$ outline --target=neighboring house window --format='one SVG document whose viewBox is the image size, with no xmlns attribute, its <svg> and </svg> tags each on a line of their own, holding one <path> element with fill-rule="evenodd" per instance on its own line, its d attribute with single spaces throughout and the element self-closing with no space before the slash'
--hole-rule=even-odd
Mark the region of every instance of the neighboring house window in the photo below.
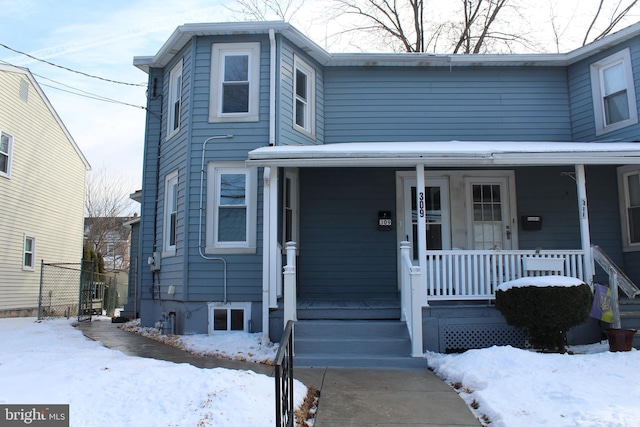
<svg viewBox="0 0 640 427">
<path fill-rule="evenodd" d="M 297 170 L 293 169 L 286 169 L 284 174 L 283 203 L 283 241 L 284 243 L 292 241 L 297 243 L 299 248 L 298 231 L 298 177 Z"/>
<path fill-rule="evenodd" d="M 212 51 L 211 81 L 210 122 L 231 121 L 258 121 L 259 95 L 260 49 L 260 43 L 224 43 L 222 44 L 213 44 Z"/>
<path fill-rule="evenodd" d="M 315 70 L 299 58 L 295 56 L 294 61 L 294 104 L 293 108 L 294 112 L 293 123 L 294 128 L 308 134 L 313 137 L 315 136 Z"/>
<path fill-rule="evenodd" d="M 26 236 L 25 234 L 24 239 L 23 264 L 23 270 L 28 270 L 32 271 L 35 270 L 35 258 L 36 240 L 34 237 Z"/>
<path fill-rule="evenodd" d="M 600 135 L 638 122 L 635 92 L 629 49 L 625 49 L 598 62 L 591 65 L 591 78 L 596 126 L 596 134 Z"/>
<path fill-rule="evenodd" d="M 10 177 L 11 171 L 11 167 L 13 139 L 11 136 L 3 132 L 0 132 L 0 176 Z"/>
<path fill-rule="evenodd" d="M 214 303 L 209 303 L 209 333 L 212 334 L 227 331 L 240 331 L 249 332 L 249 324 L 251 309 L 251 303 L 226 303 L 216 302 Z"/>
<path fill-rule="evenodd" d="M 208 167 L 207 220 L 207 245 L 206 252 L 211 253 L 255 253 L 256 247 L 256 230 L 257 214 L 256 199 L 257 189 L 255 168 L 248 169 L 237 163 L 210 163 Z"/>
<path fill-rule="evenodd" d="M 170 137 L 174 134 L 179 131 L 180 127 L 182 87 L 182 60 L 170 71 L 169 82 L 169 107 L 167 137 Z"/>
<path fill-rule="evenodd" d="M 640 166 L 625 166 L 618 168 L 618 173 L 620 208 L 623 237 L 623 249 L 627 251 L 640 251 Z"/>
<path fill-rule="evenodd" d="M 164 206 L 165 210 L 164 217 L 164 237 L 163 256 L 170 256 L 175 255 L 176 251 L 177 227 L 178 192 L 178 171 L 174 171 L 166 176 L 165 181 L 165 201 Z"/>
<path fill-rule="evenodd" d="M 114 251 L 115 245 L 112 243 L 108 243 L 107 246 L 107 254 L 108 256 L 112 256 L 114 255 Z"/>
</svg>

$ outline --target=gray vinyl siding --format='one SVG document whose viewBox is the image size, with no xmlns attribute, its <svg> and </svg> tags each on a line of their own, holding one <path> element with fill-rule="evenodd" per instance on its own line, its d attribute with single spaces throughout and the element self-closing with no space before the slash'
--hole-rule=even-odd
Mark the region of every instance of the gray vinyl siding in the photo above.
<svg viewBox="0 0 640 427">
<path fill-rule="evenodd" d="M 631 125 L 621 129 L 596 136 L 596 130 L 590 72 L 590 65 L 608 56 L 621 51 L 628 47 L 630 48 L 633 72 L 635 84 L 636 101 L 640 103 L 640 40 L 635 39 L 608 50 L 604 51 L 568 67 L 568 82 L 570 94 L 573 139 L 577 141 L 588 141 L 603 140 L 608 141 L 623 140 L 636 141 L 640 139 L 640 124 Z"/>
<path fill-rule="evenodd" d="M 325 68 L 325 143 L 373 141 L 447 140 L 538 140 L 561 141 L 570 140 L 571 134 L 566 73 L 563 68 L 545 67 L 465 67 L 408 68 L 375 67 L 349 68 Z"/>
<path fill-rule="evenodd" d="M 396 231 L 381 231 L 377 229 L 378 211 L 391 211 L 396 224 L 395 203 L 395 171 L 391 169 L 352 169 L 315 168 L 300 170 L 300 219 L 300 248 L 298 264 L 299 299 L 362 299 L 389 298 L 396 295 L 397 285 L 396 248 Z"/>
<path fill-rule="evenodd" d="M 306 55 L 284 40 L 280 48 L 279 63 L 279 91 L 278 98 L 279 102 L 278 117 L 278 145 L 299 145 L 322 144 L 324 139 L 324 69 Z M 294 79 L 294 55 L 298 56 L 308 65 L 314 68 L 315 72 L 315 139 L 311 138 L 307 135 L 298 131 L 293 128 L 293 115 L 294 93 L 293 89 Z"/>
</svg>

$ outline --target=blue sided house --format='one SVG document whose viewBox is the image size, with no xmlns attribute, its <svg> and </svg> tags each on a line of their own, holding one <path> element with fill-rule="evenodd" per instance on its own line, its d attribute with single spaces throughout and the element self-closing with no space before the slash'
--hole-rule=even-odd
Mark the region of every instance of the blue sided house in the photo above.
<svg viewBox="0 0 640 427">
<path fill-rule="evenodd" d="M 155 55 L 134 57 L 134 65 L 148 74 L 148 97 L 139 242 L 135 242 L 138 260 L 135 307 L 128 307 L 148 327 L 166 316 L 177 334 L 241 331 L 261 332 L 264 339 L 277 343 L 288 320 L 294 320 L 297 366 L 400 366 L 420 361 L 425 350 L 444 352 L 506 344 L 524 345 L 523 333 L 507 325 L 494 306 L 494 290 L 503 282 L 527 276 L 556 275 L 576 277 L 589 284 L 618 282 L 622 309 L 636 294 L 640 276 L 640 129 L 638 118 L 640 79 L 640 23 L 571 52 L 562 54 L 446 55 L 395 53 L 331 54 L 286 22 L 249 22 L 180 25 Z M 602 336 L 596 319 L 570 332 L 572 342 L 594 342 Z"/>
</svg>

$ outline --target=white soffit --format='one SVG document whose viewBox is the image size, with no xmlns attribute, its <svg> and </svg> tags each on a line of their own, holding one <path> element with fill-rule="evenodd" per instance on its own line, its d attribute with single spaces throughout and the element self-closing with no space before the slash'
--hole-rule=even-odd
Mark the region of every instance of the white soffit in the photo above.
<svg viewBox="0 0 640 427">
<path fill-rule="evenodd" d="M 418 164 L 437 166 L 505 166 L 527 165 L 534 166 L 550 165 L 597 164 L 603 165 L 640 164 L 640 143 L 626 142 L 597 143 L 583 142 L 490 141 L 430 141 L 428 142 L 400 142 L 342 143 L 306 146 L 282 146 L 262 147 L 249 152 L 247 164 L 255 166 L 334 166 L 357 167 L 380 166 L 414 166 Z"/>
</svg>

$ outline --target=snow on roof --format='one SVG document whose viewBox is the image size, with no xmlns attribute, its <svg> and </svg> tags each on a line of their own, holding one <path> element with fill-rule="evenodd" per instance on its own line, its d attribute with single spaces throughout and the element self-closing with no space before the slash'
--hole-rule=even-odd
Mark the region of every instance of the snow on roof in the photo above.
<svg viewBox="0 0 640 427">
<path fill-rule="evenodd" d="M 578 286 L 585 283 L 583 281 L 577 278 L 565 276 L 551 275 L 549 276 L 525 277 L 510 281 L 505 282 L 498 286 L 497 290 L 506 291 L 513 288 L 526 287 L 569 287 Z"/>
<path fill-rule="evenodd" d="M 633 142 L 547 142 L 525 141 L 423 141 L 421 142 L 395 142 L 343 143 L 302 146 L 277 146 L 261 147 L 250 152 L 248 163 L 258 166 L 292 165 L 303 166 L 409 166 L 418 164 L 433 165 L 454 165 L 459 166 L 498 165 L 605 164 L 640 164 L 640 144 Z"/>
</svg>

